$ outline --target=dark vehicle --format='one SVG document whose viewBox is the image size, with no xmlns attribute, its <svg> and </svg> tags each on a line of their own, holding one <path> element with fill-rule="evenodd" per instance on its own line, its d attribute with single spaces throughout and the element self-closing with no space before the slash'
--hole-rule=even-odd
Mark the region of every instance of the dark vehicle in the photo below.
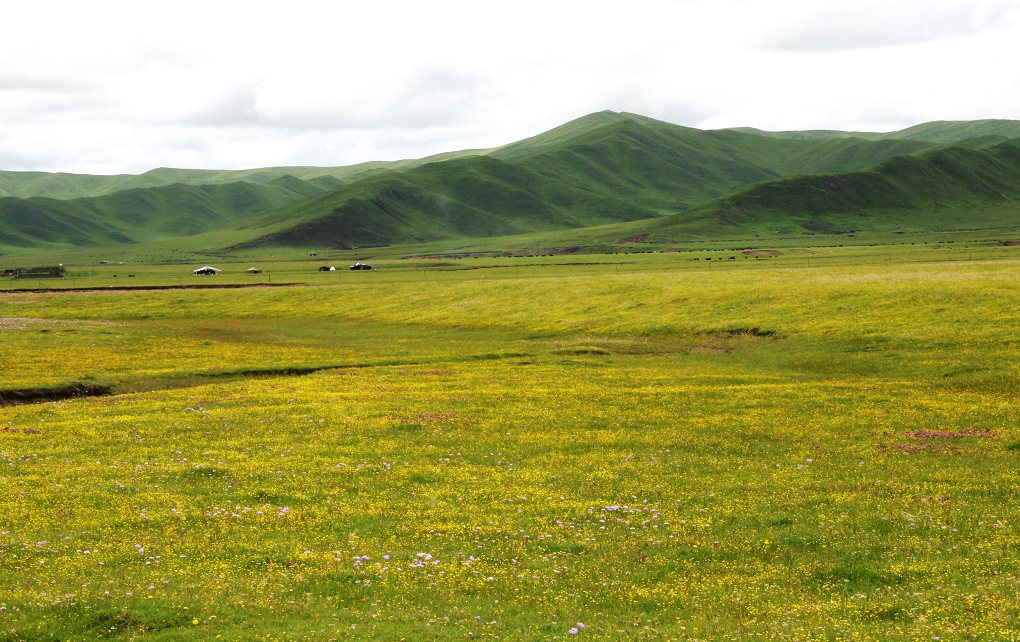
<svg viewBox="0 0 1020 642">
<path fill-rule="evenodd" d="M 349 267 L 350 270 L 370 270 L 374 269 L 372 265 L 367 264 L 358 262 Z"/>
</svg>

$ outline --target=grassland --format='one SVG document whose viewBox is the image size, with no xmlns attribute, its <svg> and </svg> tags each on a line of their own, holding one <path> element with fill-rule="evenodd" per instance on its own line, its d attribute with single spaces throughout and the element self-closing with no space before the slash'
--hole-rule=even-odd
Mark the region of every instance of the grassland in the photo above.
<svg viewBox="0 0 1020 642">
<path fill-rule="evenodd" d="M 1020 640 L 1018 462 L 1020 455 L 1020 258 L 1017 246 L 929 244 L 777 249 L 757 254 L 712 247 L 679 253 L 409 260 L 381 249 L 376 272 L 315 273 L 309 268 L 324 260 L 281 250 L 264 258 L 274 281 L 297 284 L 270 288 L 26 292 L 0 281 L 0 388 L 46 387 L 82 381 L 114 386 L 115 395 L 0 408 L 0 639 L 563 639 Z M 201 281 L 174 265 L 130 264 L 123 266 L 67 266 L 78 287 L 132 283 L 145 286 Z M 243 284 L 245 263 L 223 264 L 225 280 Z"/>
</svg>

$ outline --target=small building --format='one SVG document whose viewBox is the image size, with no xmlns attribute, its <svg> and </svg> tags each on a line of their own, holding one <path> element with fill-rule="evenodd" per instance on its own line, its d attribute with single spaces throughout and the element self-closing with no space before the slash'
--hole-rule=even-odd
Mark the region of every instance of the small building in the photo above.
<svg viewBox="0 0 1020 642">
<path fill-rule="evenodd" d="M 336 268 L 333 266 L 322 266 L 318 268 L 318 271 L 323 272 L 329 272 L 336 271 Z"/>
<path fill-rule="evenodd" d="M 251 274 L 258 274 L 262 273 L 262 270 L 258 268 L 253 266 L 244 271 L 246 272 L 244 273 Z"/>
<path fill-rule="evenodd" d="M 193 271 L 193 274 L 200 275 L 214 275 L 220 272 L 222 270 L 209 266 L 205 266 L 200 268 Z"/>
<path fill-rule="evenodd" d="M 370 270 L 374 269 L 372 265 L 367 264 L 360 262 L 357 262 L 349 267 L 350 270 Z"/>
</svg>

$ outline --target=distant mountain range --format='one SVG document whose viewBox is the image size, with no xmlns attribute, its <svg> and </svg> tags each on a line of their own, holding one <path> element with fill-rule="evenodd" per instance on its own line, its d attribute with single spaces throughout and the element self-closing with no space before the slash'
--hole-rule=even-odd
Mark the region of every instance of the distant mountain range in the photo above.
<svg viewBox="0 0 1020 642">
<path fill-rule="evenodd" d="M 865 230 L 912 230 L 1020 227 L 1020 121 L 996 120 L 928 123 L 891 133 L 821 131 L 767 132 L 751 129 L 697 130 L 627 113 L 602 112 L 591 114 L 534 137 L 494 149 L 453 152 L 418 160 L 366 163 L 338 168 L 286 167 L 239 170 L 158 169 L 138 175 L 98 176 L 55 173 L 0 171 L 0 250 L 53 249 L 196 239 L 207 249 L 272 246 L 345 247 L 481 238 L 627 223 L 619 229 L 653 239 L 674 241 L 742 235 L 842 234 Z"/>
</svg>

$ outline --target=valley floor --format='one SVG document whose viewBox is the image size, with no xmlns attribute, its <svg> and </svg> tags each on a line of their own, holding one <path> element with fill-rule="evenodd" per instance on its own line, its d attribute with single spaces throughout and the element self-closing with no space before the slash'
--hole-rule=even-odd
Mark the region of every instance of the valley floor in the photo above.
<svg viewBox="0 0 1020 642">
<path fill-rule="evenodd" d="M 501 259 L 485 270 L 468 258 L 448 266 L 309 277 L 289 288 L 0 293 L 0 391 L 84 383 L 113 387 L 114 395 L 0 407 L 0 640 L 181 639 L 561 639 L 1020 640 L 1020 474 L 1020 305 L 1020 260 L 1010 247 L 983 261 L 932 253 L 898 261 L 867 252 L 826 262 L 826 252 L 731 260 L 712 268 L 688 255 L 637 255 L 557 264 Z"/>
</svg>

